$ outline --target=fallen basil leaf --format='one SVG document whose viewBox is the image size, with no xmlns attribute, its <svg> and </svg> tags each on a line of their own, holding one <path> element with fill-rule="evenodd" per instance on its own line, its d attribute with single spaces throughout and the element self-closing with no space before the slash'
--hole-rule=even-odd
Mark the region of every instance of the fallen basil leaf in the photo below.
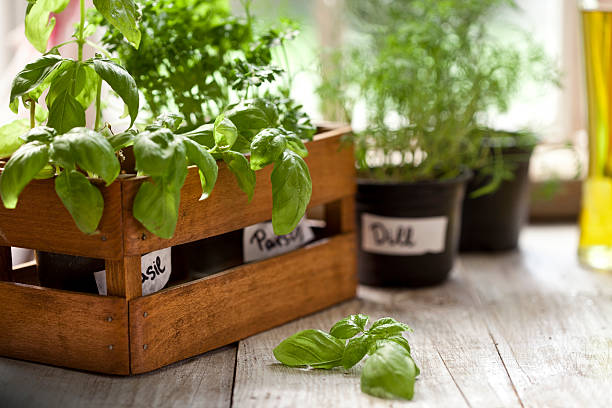
<svg viewBox="0 0 612 408">
<path fill-rule="evenodd" d="M 0 175 L 0 195 L 5 207 L 9 209 L 14 209 L 17 204 L 19 195 L 28 183 L 41 171 L 48 161 L 48 146 L 41 142 L 37 141 L 33 141 L 22 145 L 14 152 L 10 159 L 6 164 L 3 171 Z"/>
<path fill-rule="evenodd" d="M 75 170 L 64 170 L 55 180 L 55 189 L 57 194 L 80 230 L 87 234 L 93 234 L 96 230 L 102 216 L 104 205 L 103 197 L 100 191 L 94 186 L 89 181 L 84 175 Z"/>
<path fill-rule="evenodd" d="M 308 366 L 313 368 L 330 369 L 341 365 L 342 359 L 344 352 L 344 342 L 320 330 L 304 330 L 284 340 L 274 349 L 273 353 L 277 360 L 286 365 L 292 367 Z"/>
<path fill-rule="evenodd" d="M 373 323 L 370 329 L 369 328 L 369 333 L 374 337 L 388 337 L 397 335 L 402 333 L 406 331 L 413 331 L 409 326 L 394 319 L 390 317 L 386 317 L 380 319 Z"/>
<path fill-rule="evenodd" d="M 342 365 L 345 369 L 349 369 L 361 361 L 368 352 L 370 341 L 369 336 L 365 335 L 364 336 L 356 337 L 350 339 L 347 344 L 343 356 L 342 361 Z"/>
<path fill-rule="evenodd" d="M 337 338 L 343 339 L 347 339 L 351 338 L 361 332 L 365 331 L 365 327 L 370 317 L 362 314 L 355 314 L 342 319 L 335 324 L 330 330 L 330 334 Z"/>
<path fill-rule="evenodd" d="M 400 398 L 409 400 L 413 398 L 416 375 L 416 367 L 409 353 L 401 346 L 392 342 L 387 342 L 368 358 L 364 364 L 361 376 L 361 390 L 367 394 L 382 398 Z"/>
</svg>

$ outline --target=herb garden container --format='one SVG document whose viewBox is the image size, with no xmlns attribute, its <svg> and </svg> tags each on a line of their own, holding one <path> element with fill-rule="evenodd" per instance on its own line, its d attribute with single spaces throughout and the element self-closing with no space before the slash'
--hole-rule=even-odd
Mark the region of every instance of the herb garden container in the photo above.
<svg viewBox="0 0 612 408">
<path fill-rule="evenodd" d="M 97 235 L 86 235 L 80 232 L 55 193 L 53 179 L 32 181 L 23 191 L 15 210 L 0 209 L 0 296 L 3 300 L 3 312 L 0 316 L 0 355 L 90 371 L 123 375 L 143 373 L 239 340 L 353 297 L 356 291 L 356 273 L 354 233 L 355 168 L 352 148 L 341 146 L 341 137 L 351 131 L 349 126 L 323 130 L 308 145 L 309 155 L 306 159 L 310 169 L 313 189 L 309 207 L 325 205 L 329 237 L 292 252 L 266 260 L 238 266 L 207 277 L 168 287 L 154 294 L 142 297 L 141 274 L 141 254 L 231 232 L 269 219 L 272 209 L 270 166 L 257 173 L 257 186 L 251 204 L 240 189 L 227 166 L 220 162 L 216 187 L 208 199 L 200 202 L 201 186 L 197 167 L 191 167 L 182 189 L 178 223 L 172 239 L 163 239 L 150 234 L 132 215 L 134 197 L 140 186 L 148 178 L 125 174 L 107 187 L 97 184 L 104 198 L 104 210 Z M 32 265 L 13 269 L 10 256 L 10 246 L 104 260 L 108 297 L 30 285 L 24 276 L 31 276 Z"/>
<path fill-rule="evenodd" d="M 501 153 L 504 161 L 509 161 L 512 167 L 513 177 L 502 181 L 499 186 L 494 192 L 474 198 L 469 196 L 475 191 L 491 182 L 491 177 L 476 171 L 473 179 L 468 183 L 466 196 L 463 204 L 460 246 L 460 251 L 497 251 L 512 250 L 517 248 L 520 231 L 528 216 L 529 204 L 529 164 L 533 146 L 525 147 L 509 147 L 502 149 Z"/>
<path fill-rule="evenodd" d="M 361 283 L 378 286 L 418 287 L 438 284 L 446 280 L 453 266 L 458 247 L 461 219 L 461 206 L 469 173 L 465 173 L 452 180 L 437 180 L 408 183 L 385 182 L 363 179 L 359 180 L 356 198 L 358 245 L 358 275 Z"/>
</svg>

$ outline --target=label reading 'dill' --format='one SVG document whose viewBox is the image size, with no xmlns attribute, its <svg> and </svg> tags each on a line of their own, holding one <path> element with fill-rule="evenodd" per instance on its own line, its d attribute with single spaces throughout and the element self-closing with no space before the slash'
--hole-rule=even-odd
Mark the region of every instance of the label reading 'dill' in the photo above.
<svg viewBox="0 0 612 408">
<path fill-rule="evenodd" d="M 445 240 L 448 221 L 448 217 L 405 218 L 386 217 L 364 213 L 362 213 L 362 249 L 366 252 L 389 255 L 421 255 L 427 253 L 439 253 L 445 251 Z"/>
<path fill-rule="evenodd" d="M 299 248 L 314 239 L 314 234 L 308 220 L 303 218 L 291 234 L 280 236 L 275 235 L 273 231 L 273 227 L 271 222 L 266 222 L 250 226 L 244 229 L 243 235 L 244 261 L 251 262 L 268 258 L 282 254 Z"/>
<path fill-rule="evenodd" d="M 171 274 L 172 267 L 171 260 L 171 247 L 146 254 L 141 257 L 141 270 L 142 292 L 143 296 L 156 292 L 162 289 L 168 281 Z M 106 272 L 104 269 L 103 271 L 95 272 L 94 275 L 98 289 L 99 295 L 107 295 Z"/>
</svg>

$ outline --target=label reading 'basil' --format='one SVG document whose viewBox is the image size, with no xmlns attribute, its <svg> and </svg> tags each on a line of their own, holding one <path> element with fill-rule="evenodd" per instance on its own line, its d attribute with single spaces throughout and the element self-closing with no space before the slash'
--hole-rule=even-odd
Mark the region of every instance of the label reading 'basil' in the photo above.
<svg viewBox="0 0 612 408">
<path fill-rule="evenodd" d="M 362 221 L 361 244 L 364 251 L 377 254 L 392 255 L 420 255 L 428 253 L 439 253 L 444 252 L 448 218 L 443 216 L 422 218 L 408 218 L 386 217 L 370 214 L 362 213 Z"/>
</svg>

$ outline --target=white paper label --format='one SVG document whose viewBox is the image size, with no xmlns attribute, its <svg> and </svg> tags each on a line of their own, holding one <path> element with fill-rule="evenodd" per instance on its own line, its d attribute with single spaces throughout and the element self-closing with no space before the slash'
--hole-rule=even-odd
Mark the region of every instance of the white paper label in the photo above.
<svg viewBox="0 0 612 408">
<path fill-rule="evenodd" d="M 156 251 L 146 254 L 141 257 L 142 296 L 154 293 L 162 289 L 167 283 L 171 274 L 172 269 L 171 260 L 171 248 L 167 248 Z M 106 270 L 93 273 L 95 278 L 98 289 L 100 295 L 107 295 L 106 274 Z"/>
<path fill-rule="evenodd" d="M 405 218 L 386 217 L 364 213 L 362 213 L 362 249 L 366 252 L 389 255 L 420 255 L 428 253 L 439 253 L 445 251 L 445 240 L 448 221 L 448 217 Z"/>
<path fill-rule="evenodd" d="M 301 247 L 314 239 L 314 234 L 308 222 L 304 217 L 297 226 L 294 231 L 287 235 L 279 236 L 274 234 L 271 222 L 266 222 L 250 226 L 244 229 L 243 236 L 243 253 L 245 262 L 250 262 L 265 259 L 285 253 Z"/>
</svg>

